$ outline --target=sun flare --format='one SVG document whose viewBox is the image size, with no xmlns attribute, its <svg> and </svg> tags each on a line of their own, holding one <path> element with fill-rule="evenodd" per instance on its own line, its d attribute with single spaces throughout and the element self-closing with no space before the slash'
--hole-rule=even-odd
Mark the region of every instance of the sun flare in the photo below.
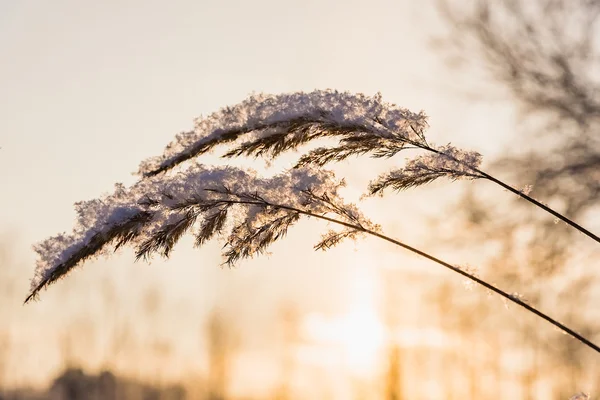
<svg viewBox="0 0 600 400">
<path fill-rule="evenodd" d="M 356 274 L 353 280 L 352 299 L 346 312 L 336 317 L 329 318 L 316 314 L 309 314 L 304 321 L 304 331 L 309 339 L 314 343 L 337 349 L 344 365 L 353 373 L 361 375 L 373 370 L 378 364 L 381 351 L 385 341 L 385 327 L 378 315 L 376 304 L 376 289 L 375 274 L 361 266 L 355 269 Z"/>
</svg>

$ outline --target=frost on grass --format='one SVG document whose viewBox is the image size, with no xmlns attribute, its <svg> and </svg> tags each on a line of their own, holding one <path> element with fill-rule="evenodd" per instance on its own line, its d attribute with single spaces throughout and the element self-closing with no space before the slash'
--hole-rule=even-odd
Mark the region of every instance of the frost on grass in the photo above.
<svg viewBox="0 0 600 400">
<path fill-rule="evenodd" d="M 140 166 L 139 173 L 144 176 L 154 176 L 220 146 L 225 146 L 224 157 L 254 156 L 271 159 L 311 141 L 323 138 L 337 139 L 337 143 L 324 147 L 319 147 L 303 153 L 297 162 L 296 167 L 311 165 L 320 166 L 344 160 L 349 157 L 368 154 L 376 158 L 390 157 L 407 148 L 420 149 L 429 152 L 408 162 L 404 168 L 394 170 L 374 180 L 369 187 L 371 194 L 379 193 L 388 186 L 400 190 L 427 183 L 445 175 L 454 180 L 464 178 L 472 179 L 485 177 L 478 170 L 482 157 L 476 152 L 460 150 L 450 145 L 436 147 L 429 144 L 424 133 L 427 126 L 427 119 L 424 113 L 416 113 L 383 101 L 380 94 L 372 96 L 327 90 L 318 90 L 308 93 L 301 92 L 277 95 L 256 94 L 237 105 L 225 108 L 206 117 L 197 119 L 193 130 L 179 134 L 166 148 L 161 156 L 146 160 Z"/>
<path fill-rule="evenodd" d="M 308 93 L 300 92 L 276 95 L 257 94 L 232 107 L 227 107 L 206 117 L 197 119 L 193 130 L 178 134 L 173 142 L 168 145 L 162 155 L 145 161 L 140 166 L 139 173 L 145 176 L 151 176 L 170 169 L 183 162 L 211 150 L 217 145 L 231 145 L 225 156 L 230 157 L 245 155 L 274 157 L 317 138 L 332 137 L 340 139 L 337 146 L 317 149 L 306 154 L 301 158 L 299 165 L 314 164 L 323 165 L 331 161 L 340 161 L 351 155 L 369 153 L 376 157 L 391 157 L 407 145 L 427 145 L 423 133 L 427 125 L 426 116 L 382 101 L 380 94 L 373 96 L 328 90 L 318 90 Z"/>
<path fill-rule="evenodd" d="M 108 252 L 111 244 L 117 249 L 125 245 L 134 245 L 138 257 L 147 258 L 156 253 L 168 256 L 177 240 L 185 233 L 195 229 L 196 244 L 200 245 L 216 235 L 227 232 L 225 257 L 228 264 L 261 252 L 273 241 L 284 235 L 288 227 L 300 217 L 297 207 L 303 207 L 314 213 L 333 214 L 348 224 L 343 230 L 327 232 L 315 248 L 326 249 L 347 238 L 353 238 L 366 229 L 377 230 L 351 205 L 343 204 L 336 193 L 339 186 L 330 173 L 318 170 L 326 163 L 343 160 L 352 155 L 369 154 L 374 157 L 391 157 L 406 148 L 419 148 L 433 153 L 413 160 L 403 171 L 414 175 L 419 168 L 454 177 L 475 177 L 471 167 L 479 165 L 480 157 L 477 153 L 463 152 L 450 146 L 435 149 L 429 146 L 423 132 L 428 125 L 426 116 L 382 101 L 381 95 L 369 96 L 329 90 L 319 90 L 308 93 L 301 92 L 277 95 L 256 94 L 235 106 L 225 108 L 207 117 L 197 119 L 193 130 L 179 134 L 160 156 L 144 161 L 138 169 L 143 178 L 129 189 L 118 184 L 114 193 L 103 198 L 76 204 L 78 219 L 74 232 L 59 234 L 39 244 L 35 248 L 39 255 L 31 296 L 36 295 L 41 288 L 63 276 L 86 259 Z M 224 157 L 253 156 L 274 157 L 318 138 L 335 138 L 338 143 L 305 152 L 292 170 L 271 179 L 260 179 L 254 172 L 231 168 L 210 168 L 200 165 L 196 157 L 218 146 L 226 147 Z M 173 168 L 193 159 L 187 170 Z M 275 203 L 289 207 L 273 207 Z"/>
<path fill-rule="evenodd" d="M 526 185 L 519 191 L 525 195 L 529 196 L 533 188 L 533 185 L 527 184 L 529 185 Z"/>
<path fill-rule="evenodd" d="M 61 233 L 34 246 L 38 256 L 35 275 L 31 284 L 31 293 L 27 300 L 36 296 L 41 289 L 60 278 L 85 261 L 126 245 L 134 246 L 138 258 L 149 258 L 156 254 L 168 257 L 175 244 L 183 234 L 193 230 L 196 245 L 200 246 L 215 236 L 221 237 L 225 242 L 224 252 L 225 262 L 231 264 L 242 258 L 250 257 L 264 251 L 268 245 L 285 235 L 287 229 L 303 215 L 336 214 L 338 219 L 364 228 L 375 228 L 354 206 L 343 204 L 337 193 L 343 182 L 337 181 L 331 172 L 313 168 L 294 169 L 268 179 L 258 177 L 255 172 L 231 167 L 209 167 L 202 165 L 194 165 L 185 171 L 170 175 L 165 174 L 143 179 L 128 189 L 121 185 L 116 185 L 115 192 L 102 198 L 76 203 L 77 221 L 72 234 Z"/>
<path fill-rule="evenodd" d="M 464 151 L 450 145 L 435 148 L 431 148 L 433 151 L 424 155 L 419 156 L 407 162 L 403 168 L 393 170 L 380 176 L 369 184 L 369 193 L 372 195 L 377 194 L 381 194 L 384 189 L 391 188 L 399 191 L 428 183 L 440 177 L 447 177 L 453 180 L 464 179 L 476 179 L 485 177 L 478 170 L 482 160 L 481 154 L 471 151 Z"/>
<path fill-rule="evenodd" d="M 511 298 L 512 302 L 519 304 L 527 304 L 528 302 L 527 298 L 521 293 L 517 292 L 513 292 L 509 294 L 510 299 Z M 509 310 L 510 304 L 506 298 L 502 298 L 503 303 L 505 308 Z"/>
<path fill-rule="evenodd" d="M 479 272 L 478 268 L 470 266 L 471 265 L 456 265 L 457 268 L 474 277 L 479 278 Z M 465 279 L 463 282 L 464 288 L 470 291 L 473 290 L 476 284 L 476 282 L 471 279 Z"/>
</svg>

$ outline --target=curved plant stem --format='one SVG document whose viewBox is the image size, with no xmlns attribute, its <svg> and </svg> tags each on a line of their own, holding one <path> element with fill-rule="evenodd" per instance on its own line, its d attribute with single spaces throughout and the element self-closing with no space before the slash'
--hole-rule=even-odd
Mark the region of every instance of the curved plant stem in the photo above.
<svg viewBox="0 0 600 400">
<path fill-rule="evenodd" d="M 498 185 L 524 199 L 547 212 L 589 237 L 598 243 L 600 243 L 600 237 L 578 224 L 574 221 L 556 211 L 544 204 L 538 201 L 519 190 L 518 190 L 502 181 L 476 168 L 453 157 L 428 146 L 420 146 L 422 149 L 433 152 L 437 154 L 445 156 L 469 168 L 481 177 L 490 181 Z"/>
<path fill-rule="evenodd" d="M 495 183 L 524 199 L 535 205 L 556 217 L 587 236 L 599 243 L 600 243 L 600 237 L 563 215 L 557 212 L 544 204 L 543 204 L 531 197 L 520 191 L 484 172 L 479 170 L 475 170 L 480 174 L 486 179 Z"/>
<path fill-rule="evenodd" d="M 512 295 L 493 285 L 459 268 L 414 247 L 375 231 L 347 222 L 294 207 L 285 205 L 272 203 L 265 200 L 258 201 L 246 200 L 223 200 L 224 203 L 239 204 L 248 204 L 283 209 L 293 211 L 307 216 L 316 218 L 347 227 L 381 239 L 396 245 L 414 253 L 438 264 L 457 273 L 482 286 L 498 294 L 508 300 L 522 307 L 550 323 L 565 333 L 570 335 L 595 351 L 600 353 L 600 347 L 576 332 L 541 311 L 519 299 L 517 296 Z"/>
</svg>

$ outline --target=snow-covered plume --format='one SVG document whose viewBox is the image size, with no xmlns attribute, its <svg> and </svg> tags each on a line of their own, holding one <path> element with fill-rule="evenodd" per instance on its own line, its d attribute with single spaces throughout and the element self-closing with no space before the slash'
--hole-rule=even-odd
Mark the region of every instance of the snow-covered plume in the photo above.
<svg viewBox="0 0 600 400">
<path fill-rule="evenodd" d="M 226 263 L 232 264 L 237 260 L 263 252 L 268 245 L 284 235 L 287 229 L 303 215 L 337 214 L 338 219 L 356 225 L 374 228 L 353 205 L 343 205 L 337 193 L 339 187 L 343 185 L 331 172 L 309 167 L 294 169 L 268 179 L 258 177 L 255 172 L 231 167 L 210 167 L 202 165 L 194 165 L 187 170 L 170 175 L 164 174 L 142 179 L 130 188 L 118 185 L 113 193 L 102 198 L 76 203 L 77 222 L 72 234 L 61 233 L 34 246 L 38 256 L 36 271 L 31 284 L 31 293 L 27 300 L 35 297 L 42 288 L 62 277 L 86 260 L 101 255 L 125 245 L 131 245 L 136 249 L 137 257 L 150 258 L 154 253 L 167 257 L 180 237 L 187 232 L 193 231 L 198 247 L 216 235 L 225 240 L 224 255 Z"/>
<path fill-rule="evenodd" d="M 139 173 L 147 178 L 169 170 L 218 146 L 226 146 L 224 157 L 248 156 L 273 158 L 283 153 L 320 138 L 337 139 L 337 143 L 307 151 L 298 160 L 296 167 L 311 165 L 322 166 L 330 162 L 342 161 L 353 155 L 369 155 L 376 158 L 391 157 L 405 149 L 419 149 L 428 153 L 411 160 L 404 168 L 393 171 L 376 179 L 370 186 L 371 194 L 379 193 L 388 186 L 400 190 L 424 184 L 443 176 L 454 180 L 483 178 L 491 181 L 550 213 L 599 243 L 600 237 L 571 220 L 509 185 L 480 170 L 481 158 L 479 153 L 460 150 L 450 145 L 439 147 L 429 144 L 424 133 L 428 121 L 424 113 L 415 113 L 392 104 L 383 102 L 380 94 L 371 97 L 360 94 L 327 90 L 319 90 L 308 93 L 301 92 L 277 95 L 254 95 L 237 105 L 225 108 L 207 117 L 197 119 L 193 130 L 181 133 L 167 147 L 162 155 L 145 161 L 140 166 Z"/>
<path fill-rule="evenodd" d="M 317 90 L 309 93 L 300 92 L 276 95 L 257 94 L 234 106 L 225 108 L 206 117 L 197 119 L 193 130 L 178 134 L 173 142 L 168 145 L 162 155 L 145 161 L 140 166 L 139 173 L 145 176 L 151 176 L 170 169 L 183 162 L 211 150 L 216 146 L 227 144 L 231 146 L 224 156 L 229 157 L 246 155 L 275 157 L 285 151 L 290 150 L 317 138 L 334 137 L 340 139 L 337 146 L 318 149 L 307 153 L 300 160 L 299 165 L 314 164 L 323 165 L 328 162 L 342 160 L 353 154 L 371 154 L 375 157 L 391 157 L 407 145 L 426 145 L 423 132 L 427 125 L 426 116 L 382 101 L 380 94 L 373 96 L 328 90 Z"/>
<path fill-rule="evenodd" d="M 311 165 L 322 166 L 330 162 L 341 161 L 351 156 L 368 154 L 375 158 L 390 157 L 407 148 L 420 149 L 428 153 L 408 162 L 406 166 L 379 177 L 371 183 L 369 190 L 373 195 L 390 186 L 396 189 L 403 189 L 427 183 L 443 175 L 452 179 L 484 177 L 477 170 L 482 158 L 479 153 L 460 150 L 450 145 L 436 147 L 428 143 L 424 134 L 428 122 L 423 112 L 416 113 L 382 101 L 380 93 L 372 97 L 361 94 L 324 90 L 318 90 L 308 93 L 301 92 L 277 95 L 254 95 L 237 105 L 225 108 L 207 117 L 197 119 L 194 130 L 177 135 L 174 141 L 168 145 L 162 156 L 146 160 L 141 164 L 139 172 L 145 176 L 154 176 L 221 145 L 227 146 L 223 157 L 260 156 L 272 158 L 314 140 L 322 138 L 334 138 L 338 140 L 336 144 L 307 151 L 299 157 L 296 167 Z"/>
<path fill-rule="evenodd" d="M 376 194 L 381 194 L 384 189 L 390 187 L 396 190 L 402 190 L 428 183 L 440 177 L 447 177 L 453 180 L 462 179 L 475 179 L 484 177 L 478 169 L 481 163 L 482 157 L 479 153 L 470 151 L 464 151 L 450 145 L 434 148 L 432 147 L 429 153 L 419 156 L 407 162 L 404 168 L 396 169 L 381 175 L 369 184 L 369 192 L 371 195 Z"/>
<path fill-rule="evenodd" d="M 526 303 L 519 294 L 507 292 L 481 279 L 466 269 L 455 266 L 385 235 L 352 204 L 344 204 L 337 192 L 344 182 L 336 180 L 332 172 L 320 169 L 327 163 L 343 160 L 353 155 L 370 155 L 374 157 L 390 157 L 407 148 L 423 150 L 423 154 L 407 162 L 405 166 L 378 177 L 368 185 L 370 194 L 382 193 L 388 187 L 401 190 L 427 183 L 444 176 L 453 180 L 485 178 L 545 210 L 598 242 L 600 238 L 579 225 L 516 189 L 480 170 L 481 158 L 479 153 L 460 150 L 450 145 L 438 147 L 428 144 L 424 134 L 427 123 L 424 113 L 415 113 L 382 101 L 380 94 L 373 97 L 327 90 L 277 95 L 254 95 L 236 106 L 225 108 L 205 118 L 197 119 L 193 130 L 179 134 L 161 156 L 143 162 L 140 167 L 141 179 L 129 189 L 118 183 L 113 194 L 76 204 L 77 222 L 73 232 L 58 234 L 38 244 L 35 249 L 38 254 L 36 270 L 26 302 L 36 297 L 42 289 L 64 276 L 85 261 L 126 245 L 134 247 L 138 258 L 148 259 L 156 254 L 168 257 L 178 240 L 189 231 L 195 236 L 195 245 L 200 246 L 215 237 L 222 239 L 225 264 L 231 265 L 238 261 L 264 252 L 270 244 L 283 237 L 291 226 L 303 216 L 322 219 L 342 228 L 324 234 L 314 248 L 325 250 L 348 238 L 369 234 L 422 256 L 459 274 L 535 314 L 599 352 L 599 347 L 579 334 Z M 319 138 L 338 139 L 336 144 L 303 152 L 293 169 L 270 178 L 260 178 L 254 171 L 225 166 L 211 167 L 202 165 L 196 157 L 221 145 L 227 147 L 224 157 L 259 156 L 272 158 Z M 588 395 L 582 393 L 572 398 L 587 399 Z"/>
</svg>

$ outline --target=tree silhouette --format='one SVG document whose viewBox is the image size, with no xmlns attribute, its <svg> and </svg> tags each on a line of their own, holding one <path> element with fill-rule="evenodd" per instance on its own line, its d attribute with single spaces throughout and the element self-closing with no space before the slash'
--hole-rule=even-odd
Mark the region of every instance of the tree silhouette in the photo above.
<svg viewBox="0 0 600 400">
<path fill-rule="evenodd" d="M 473 69 L 483 70 L 486 81 L 485 90 L 472 89 L 479 101 L 490 100 L 489 94 L 499 88 L 518 112 L 515 132 L 510 132 L 509 150 L 492 163 L 493 169 L 532 185 L 534 195 L 560 207 L 561 212 L 570 218 L 583 220 L 597 214 L 599 201 L 600 142 L 598 132 L 600 125 L 600 82 L 597 72 L 600 65 L 598 38 L 600 2 L 584 0 L 539 0 L 535 1 L 483 0 L 468 3 L 452 0 L 440 0 L 438 4 L 449 34 L 440 40 L 439 52 L 453 59 L 453 75 L 468 71 L 468 80 L 472 81 Z M 560 298 L 555 312 L 562 312 L 572 325 L 586 326 L 586 337 L 598 335 L 600 326 L 596 315 L 572 312 L 573 308 L 595 303 L 593 298 L 598 276 L 593 269 L 587 269 L 579 275 L 570 275 L 567 268 L 574 258 L 586 257 L 593 262 L 598 258 L 594 250 L 580 247 L 574 230 L 537 214 L 527 212 L 521 202 L 511 202 L 492 209 L 472 193 L 468 193 L 463 203 L 452 208 L 452 215 L 462 214 L 473 218 L 468 230 L 456 229 L 462 233 L 451 240 L 459 242 L 484 236 L 499 243 L 502 249 L 490 263 L 489 270 L 495 280 L 505 285 L 517 282 L 527 288 L 532 298 L 541 298 L 553 282 L 561 282 L 555 289 L 553 299 Z M 554 362 L 571 370 L 566 376 L 573 377 L 590 369 L 581 347 L 573 348 L 570 342 L 561 342 L 561 346 L 543 346 L 544 357 L 554 357 Z M 538 347 L 544 335 L 533 327 L 531 322 L 520 333 L 530 346 Z M 489 219 L 490 215 L 507 205 L 511 210 L 503 218 Z M 527 239 L 517 234 L 524 228 L 532 232 Z M 529 269 L 518 268 L 527 259 Z"/>
</svg>

